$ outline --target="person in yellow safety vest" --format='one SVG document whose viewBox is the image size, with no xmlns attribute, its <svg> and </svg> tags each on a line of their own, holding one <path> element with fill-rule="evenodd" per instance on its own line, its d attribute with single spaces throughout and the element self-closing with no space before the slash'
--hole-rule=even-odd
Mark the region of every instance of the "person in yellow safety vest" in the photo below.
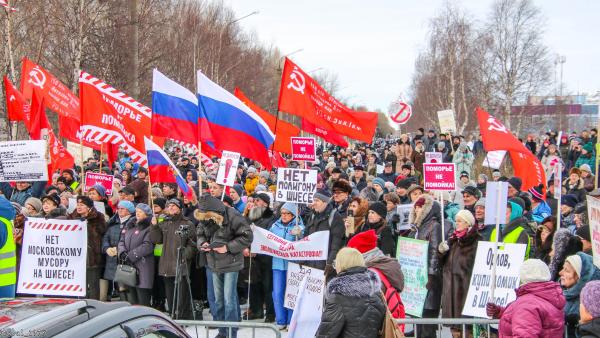
<svg viewBox="0 0 600 338">
<path fill-rule="evenodd" d="M 510 201 L 507 202 L 506 217 L 506 224 L 501 226 L 500 234 L 498 238 L 498 242 L 507 243 L 527 244 L 525 259 L 529 258 L 531 247 L 531 238 L 525 229 L 527 225 L 527 219 L 523 217 L 523 208 L 515 202 Z M 491 233 L 489 241 L 494 242 L 496 239 L 496 228 Z"/>
<path fill-rule="evenodd" d="M 61 176 L 65 178 L 66 182 L 65 181 L 65 185 L 71 189 L 74 193 L 79 186 L 81 184 L 75 179 L 75 175 L 73 170 L 71 169 L 66 169 L 62 171 Z"/>
<path fill-rule="evenodd" d="M 15 210 L 11 203 L 5 197 L 0 195 L 0 299 L 7 298 L 15 298 L 17 277 L 16 268 L 16 247 L 13 235 L 13 221 L 15 217 Z"/>
</svg>

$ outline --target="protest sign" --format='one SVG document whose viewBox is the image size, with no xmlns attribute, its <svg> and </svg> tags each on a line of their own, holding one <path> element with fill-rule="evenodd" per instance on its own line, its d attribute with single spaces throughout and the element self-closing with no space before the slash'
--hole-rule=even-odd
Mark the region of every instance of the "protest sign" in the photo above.
<svg viewBox="0 0 600 338">
<path fill-rule="evenodd" d="M 316 294 L 322 303 L 322 301 L 324 294 L 325 278 L 324 271 L 319 269 L 303 266 L 289 261 L 288 266 L 286 282 L 286 287 L 284 299 L 284 307 L 291 309 L 295 309 L 297 302 L 297 298 L 301 290 L 300 287 L 303 280 L 306 279 L 306 291 L 310 294 Z"/>
<path fill-rule="evenodd" d="M 78 220 L 48 220 L 40 218 L 28 218 L 25 223 L 18 282 L 17 293 L 80 297 L 86 295 L 86 267 L 87 245 L 87 222 Z"/>
<path fill-rule="evenodd" d="M 423 164 L 424 178 L 424 190 L 448 191 L 452 191 L 456 189 L 456 180 L 455 175 L 456 165 L 453 163 L 427 163 Z"/>
<path fill-rule="evenodd" d="M 313 204 L 313 196 L 316 192 L 317 178 L 317 171 L 313 170 L 286 168 L 279 168 L 277 171 L 276 201 L 281 202 L 289 202 L 303 204 Z"/>
<path fill-rule="evenodd" d="M 0 142 L 0 182 L 21 181 L 48 181 L 48 165 L 46 156 L 47 150 L 47 144 L 45 140 L 29 140 L 27 141 L 14 141 Z"/>
<path fill-rule="evenodd" d="M 84 185 L 84 192 L 86 192 L 95 185 L 98 184 L 104 187 L 106 191 L 106 196 L 112 196 L 112 191 L 114 175 L 109 175 L 103 174 L 90 172 L 88 171 L 85 176 Z"/>
<path fill-rule="evenodd" d="M 383 173 L 384 171 L 384 165 L 376 164 L 376 174 L 378 175 Z"/>
<path fill-rule="evenodd" d="M 494 151 L 491 151 L 487 152 L 486 157 L 481 165 L 487 167 L 494 169 L 499 169 L 506 153 L 506 151 L 502 150 L 498 150 Z"/>
<path fill-rule="evenodd" d="M 287 338 L 314 338 L 320 324 L 323 310 L 323 295 L 324 283 L 319 287 L 310 283 L 309 278 L 302 278 L 299 288 L 296 305 L 290 322 Z M 312 290 L 311 292 L 311 288 L 318 288 L 322 291 Z"/>
<path fill-rule="evenodd" d="M 453 110 L 444 110 L 436 112 L 438 116 L 440 127 L 440 133 L 452 133 L 456 132 L 456 123 Z"/>
<path fill-rule="evenodd" d="M 405 237 L 398 237 L 397 256 L 404 276 L 405 284 L 401 297 L 404 304 L 406 313 L 413 316 L 421 317 L 427 293 L 426 284 L 428 280 L 428 263 L 427 261 L 429 242 Z"/>
<path fill-rule="evenodd" d="M 253 225 L 253 239 L 251 247 L 252 252 L 258 254 L 263 254 L 288 260 L 326 260 L 328 255 L 329 231 L 319 231 L 312 234 L 297 241 L 288 241 L 276 235 L 269 231 Z"/>
<path fill-rule="evenodd" d="M 442 163 L 443 161 L 442 156 L 444 155 L 440 152 L 425 152 L 425 163 Z"/>
<path fill-rule="evenodd" d="M 493 301 L 490 296 L 490 292 L 492 281 L 492 268 L 494 257 L 494 247 L 495 243 L 479 240 L 468 291 L 463 310 L 461 315 L 488 318 L 486 314 L 486 303 L 493 302 L 498 305 L 504 307 L 509 303 L 516 299 L 514 289 L 519 288 L 519 270 L 523 262 L 526 248 L 526 244 L 520 244 L 504 243 L 498 248 L 496 262 L 496 283 Z"/>
<path fill-rule="evenodd" d="M 400 219 L 397 225 L 397 230 L 399 231 L 408 230 L 410 229 L 410 225 L 409 220 L 410 212 L 413 208 L 413 204 L 399 204 L 397 207 L 397 215 L 398 213 Z"/>
<path fill-rule="evenodd" d="M 592 244 L 593 262 L 596 267 L 600 268 L 600 200 L 594 197 L 588 195 L 587 198 L 588 216 L 589 220 L 590 232 Z"/>
<path fill-rule="evenodd" d="M 311 137 L 291 137 L 292 161 L 309 161 L 313 162 L 316 158 L 316 151 L 315 138 Z"/>
<path fill-rule="evenodd" d="M 106 211 L 104 203 L 99 201 L 94 201 L 94 208 L 99 212 L 106 215 Z M 77 203 L 76 198 L 69 198 L 69 202 L 67 210 L 67 213 L 71 213 L 76 209 L 76 205 Z"/>
<path fill-rule="evenodd" d="M 506 224 L 506 212 L 507 206 L 506 202 L 508 199 L 507 195 L 508 193 L 508 182 L 487 182 L 486 186 L 485 215 L 484 224 Z M 496 216 L 500 217 L 499 218 L 497 223 Z"/>
<path fill-rule="evenodd" d="M 233 186 L 235 183 L 235 178 L 237 171 L 238 164 L 240 159 L 240 153 L 233 152 L 227 151 L 223 151 L 221 159 L 219 163 L 219 167 L 216 179 L 216 183 L 227 186 Z"/>
</svg>

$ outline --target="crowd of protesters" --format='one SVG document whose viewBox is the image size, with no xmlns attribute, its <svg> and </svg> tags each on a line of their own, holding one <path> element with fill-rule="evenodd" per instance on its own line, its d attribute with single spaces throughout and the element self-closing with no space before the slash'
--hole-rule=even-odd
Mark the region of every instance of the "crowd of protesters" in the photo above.
<svg viewBox="0 0 600 338">
<path fill-rule="evenodd" d="M 324 270 L 327 284 L 323 317 L 316 337 L 376 337 L 388 307 L 395 318 L 405 318 L 401 297 L 405 282 L 396 254 L 399 235 L 429 241 L 427 255 L 428 279 L 423 287 L 427 289 L 423 318 L 461 318 L 479 241 L 495 241 L 527 245 L 516 301 L 503 308 L 490 302 L 487 307 L 488 316 L 500 319 L 499 336 L 539 337 L 582 336 L 600 337 L 600 270 L 593 263 L 586 198 L 600 198 L 595 171 L 597 131 L 593 129 L 576 133 L 529 135 L 523 140 L 524 145 L 541 160 L 548 182 L 547 191 L 541 186 L 523 190 L 521 179 L 501 170 L 492 170 L 480 165 L 485 153 L 481 138 L 442 134 L 421 128 L 412 135 L 404 134 L 397 138 L 376 139 L 372 145 L 356 144 L 349 148 L 319 147 L 317 160 L 306 164 L 288 160 L 288 166 L 319 171 L 314 202 L 309 205 L 274 202 L 277 169 L 267 170 L 258 163 L 245 158 L 237 168 L 235 185 L 227 188 L 216 183 L 217 164 L 201 163 L 193 152 L 174 145 L 167 150 L 194 193 L 191 199 L 183 197 L 176 184 L 148 184 L 148 170 L 133 163 L 124 153 L 112 164 L 91 157 L 79 167 L 53 175 L 51 182 L 0 183 L 0 220 L 12 222 L 12 233 L 0 232 L 0 245 L 13 240 L 18 264 L 26 217 L 87 220 L 87 297 L 108 301 L 116 298 L 170 312 L 180 319 L 202 319 L 202 308 L 207 308 L 214 319 L 228 321 L 263 320 L 285 330 L 291 321 L 292 310 L 283 307 L 288 261 L 250 252 L 254 225 L 293 242 L 321 230 L 330 230 L 328 259 L 297 263 Z M 443 161 L 456 163 L 457 190 L 443 195 L 443 204 L 423 188 L 423 166 L 426 152 L 441 152 Z M 507 181 L 509 186 L 506 218 L 497 234 L 494 224 L 484 224 L 487 181 Z M 80 174 L 89 170 L 114 174 L 113 195 L 107 195 L 104 186 L 97 185 L 84 192 Z M 120 262 L 136 267 L 139 277 L 136 286 L 115 282 L 115 272 Z M 437 325 L 417 325 L 418 337 L 436 337 Z M 0 298 L 15 295 L 14 282 L 0 285 Z M 400 205 L 412 205 L 407 223 L 397 210 Z M 553 181 L 558 163 L 565 179 L 555 188 Z M 554 195 L 561 188 L 560 211 Z M 175 286 L 180 288 L 179 299 L 172 299 Z M 451 327 L 453 336 L 460 336 L 460 328 Z M 249 303 L 243 314 L 239 304 Z M 227 337 L 224 328 L 217 337 Z"/>
</svg>

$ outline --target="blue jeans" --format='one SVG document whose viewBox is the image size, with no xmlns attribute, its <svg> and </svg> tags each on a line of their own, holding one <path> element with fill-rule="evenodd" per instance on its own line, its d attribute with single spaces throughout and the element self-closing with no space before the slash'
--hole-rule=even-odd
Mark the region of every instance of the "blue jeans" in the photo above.
<svg viewBox="0 0 600 338">
<path fill-rule="evenodd" d="M 232 322 L 241 321 L 240 314 L 240 310 L 237 292 L 237 282 L 239 271 L 234 272 L 220 273 L 212 272 L 214 292 L 215 294 L 215 310 L 216 316 L 213 317 L 217 321 L 230 321 Z M 219 328 L 219 333 L 220 333 L 228 337 L 228 328 Z M 237 329 L 232 329 L 232 334 L 231 338 L 236 338 Z"/>
<path fill-rule="evenodd" d="M 272 295 L 276 318 L 277 325 L 289 325 L 291 321 L 293 310 L 284 307 L 284 301 L 286 285 L 286 280 L 287 270 L 279 270 L 273 269 L 273 290 Z"/>
<path fill-rule="evenodd" d="M 207 298 L 209 305 L 209 311 L 214 320 L 216 314 L 215 293 L 214 289 L 212 273 L 211 269 L 207 266 L 205 266 L 206 273 L 207 287 Z"/>
</svg>

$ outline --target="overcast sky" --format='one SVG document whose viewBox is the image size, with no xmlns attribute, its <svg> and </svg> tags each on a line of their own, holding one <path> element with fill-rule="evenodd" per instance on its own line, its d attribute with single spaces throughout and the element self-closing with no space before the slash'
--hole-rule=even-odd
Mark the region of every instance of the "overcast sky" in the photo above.
<svg viewBox="0 0 600 338">
<path fill-rule="evenodd" d="M 263 42 L 277 45 L 284 54 L 303 48 L 304 50 L 290 57 L 306 71 L 322 68 L 337 74 L 340 80 L 341 96 L 348 99 L 353 104 L 361 104 L 373 109 L 379 108 L 386 111 L 389 104 L 401 92 L 406 93 L 410 85 L 415 59 L 426 42 L 429 19 L 439 12 L 443 5 L 443 0 L 302 0 L 223 0 L 241 17 L 256 10 L 261 12 L 238 22 L 246 31 L 254 31 Z M 572 93 L 583 92 L 594 93 L 600 89 L 600 1 L 592 0 L 533 0 L 541 8 L 547 24 L 544 40 L 551 52 L 566 56 L 564 67 L 564 80 L 567 90 Z M 492 0 L 464 0 L 458 2 L 479 24 L 487 17 Z"/>
</svg>

